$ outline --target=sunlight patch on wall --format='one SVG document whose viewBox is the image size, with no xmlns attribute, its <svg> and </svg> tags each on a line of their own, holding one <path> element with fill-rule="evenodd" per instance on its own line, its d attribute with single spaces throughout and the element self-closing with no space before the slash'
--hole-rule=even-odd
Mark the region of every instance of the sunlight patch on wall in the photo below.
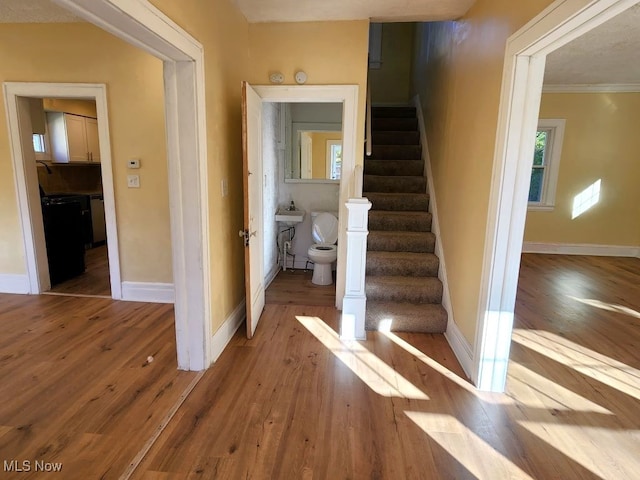
<svg viewBox="0 0 640 480">
<path fill-rule="evenodd" d="M 514 341 L 522 345 L 581 373 L 607 385 L 623 393 L 640 400 L 640 371 L 630 366 L 577 344 L 555 334 L 541 330 L 531 330 L 515 329 L 512 337 Z"/>
<path fill-rule="evenodd" d="M 406 415 L 431 438 L 436 442 L 471 474 L 465 477 L 484 479 L 510 479 L 533 480 L 530 476 L 454 417 L 450 415 L 409 411 L 405 411 Z"/>
<path fill-rule="evenodd" d="M 370 388 L 379 395 L 387 397 L 395 397 L 419 400 L 429 400 L 428 396 L 379 358 L 356 341 L 341 341 L 336 332 L 326 325 L 324 321 L 318 317 L 296 316 L 296 319 Z"/>
<path fill-rule="evenodd" d="M 587 211 L 599 202 L 600 197 L 601 179 L 599 179 L 574 197 L 572 213 L 572 219 L 576 218 Z"/>
<path fill-rule="evenodd" d="M 640 318 L 640 312 L 624 306 L 616 304 L 608 303 L 593 299 L 579 298 L 571 295 L 567 295 L 567 297 L 584 304 L 601 309 L 614 312 L 625 314 L 636 318 Z"/>
<path fill-rule="evenodd" d="M 541 409 L 601 413 L 599 414 L 613 415 L 612 412 L 574 392 L 516 362 L 511 359 L 509 368 L 508 381 L 509 386 L 508 391 L 509 396 L 519 404 L 530 408 Z"/>
</svg>

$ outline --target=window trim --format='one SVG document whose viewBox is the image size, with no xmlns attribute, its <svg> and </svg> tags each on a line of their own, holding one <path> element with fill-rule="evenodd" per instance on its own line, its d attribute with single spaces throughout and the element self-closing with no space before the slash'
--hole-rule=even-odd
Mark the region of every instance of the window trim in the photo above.
<svg viewBox="0 0 640 480">
<path fill-rule="evenodd" d="M 342 140 L 337 140 L 326 140 L 326 177 L 328 180 L 340 180 L 340 178 L 334 179 L 332 178 L 332 174 L 334 169 L 334 164 L 333 147 L 339 146 L 342 151 Z M 342 172 L 342 164 L 340 171 Z"/>
<path fill-rule="evenodd" d="M 566 119 L 538 119 L 537 131 L 544 130 L 549 131 L 545 152 L 545 163 L 541 198 L 540 202 L 528 202 L 528 211 L 550 211 L 554 210 L 560 161 L 563 143 Z"/>
</svg>

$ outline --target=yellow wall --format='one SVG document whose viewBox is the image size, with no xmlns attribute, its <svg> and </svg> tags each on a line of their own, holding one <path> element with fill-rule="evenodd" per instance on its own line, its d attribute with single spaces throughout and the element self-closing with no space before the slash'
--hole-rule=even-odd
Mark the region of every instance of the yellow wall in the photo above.
<svg viewBox="0 0 640 480">
<path fill-rule="evenodd" d="M 257 85 L 269 83 L 269 74 L 278 70 L 285 75 L 284 84 L 295 84 L 294 75 L 297 70 L 302 69 L 308 74 L 307 84 L 323 85 L 330 84 L 354 84 L 359 86 L 358 129 L 356 164 L 362 164 L 364 152 L 364 114 L 366 98 L 367 59 L 368 51 L 368 20 L 356 21 L 249 24 L 250 59 L 249 82 Z"/>
<path fill-rule="evenodd" d="M 130 281 L 155 282 L 172 282 L 166 160 L 164 126 L 162 65 L 160 61 L 89 24 L 0 24 L 0 81 L 77 82 L 106 83 L 107 90 L 117 216 L 118 220 L 122 279 Z M 0 273 L 15 274 L 26 274 L 25 256 L 18 220 L 18 211 L 6 120 L 6 116 L 3 112 L 0 116 L 0 223 L 2 227 L 0 238 Z M 143 167 L 139 171 L 141 178 L 141 189 L 126 188 L 126 160 L 132 157 L 141 158 Z M 0 110 L 5 111 L 3 96 L 0 100 Z"/>
<path fill-rule="evenodd" d="M 332 140 L 341 140 L 342 137 L 340 132 L 315 132 L 311 134 L 312 144 L 312 178 L 317 179 L 327 179 L 327 141 Z"/>
<path fill-rule="evenodd" d="M 527 215 L 525 241 L 553 243 L 571 243 L 640 246 L 640 136 L 637 131 L 640 120 L 640 93 L 592 93 L 588 94 L 543 94 L 539 118 L 566 118 L 564 142 L 559 170 L 555 209 L 550 212 L 530 211 Z M 600 201 L 588 211 L 572 220 L 572 209 L 574 197 L 598 179 L 602 179 Z"/>
<path fill-rule="evenodd" d="M 91 101 L 74 99 L 61 99 L 45 98 L 43 101 L 43 106 L 46 111 L 52 111 L 70 113 L 90 117 L 97 118 L 97 113 L 95 101 Z"/>
<path fill-rule="evenodd" d="M 499 103 L 506 39 L 549 4 L 552 0 L 533 0 L 518 3 L 517 7 L 509 0 L 478 0 L 461 21 L 438 24 L 429 32 L 426 24 L 418 25 L 414 53 L 413 90 L 420 94 L 427 129 L 441 233 L 440 241 L 445 253 L 453 316 L 465 338 L 473 345 L 477 323 L 479 295 Z"/>
<path fill-rule="evenodd" d="M 209 221 L 211 266 L 212 329 L 214 333 L 244 298 L 244 247 L 237 234 L 243 224 L 241 114 L 241 81 L 247 79 L 248 53 L 248 22 L 228 0 L 195 1 L 151 0 L 157 7 L 170 17 L 204 46 L 206 91 L 209 203 L 210 215 Z M 221 194 L 221 182 L 227 178 L 229 194 L 224 198 Z"/>
<path fill-rule="evenodd" d="M 411 70 L 413 54 L 413 43 L 415 28 L 415 23 L 385 23 L 382 27 L 382 35 L 381 68 L 369 70 L 372 104 L 408 104 L 411 99 L 410 88 Z"/>
</svg>

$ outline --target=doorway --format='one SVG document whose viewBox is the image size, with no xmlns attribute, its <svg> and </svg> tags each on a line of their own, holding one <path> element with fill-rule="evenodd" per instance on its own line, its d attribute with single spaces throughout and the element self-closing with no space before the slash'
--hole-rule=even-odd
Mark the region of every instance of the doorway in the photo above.
<svg viewBox="0 0 640 480">
<path fill-rule="evenodd" d="M 30 293 L 52 293 L 108 296 L 115 299 L 121 299 L 121 288 L 110 143 L 106 105 L 106 87 L 102 85 L 7 83 L 5 87 L 13 158 L 27 257 L 27 265 L 30 283 Z M 66 133 L 75 129 L 82 134 L 82 138 L 70 138 Z M 91 268 L 84 277 L 87 257 Z M 73 142 L 84 142 L 75 152 Z"/>
<path fill-rule="evenodd" d="M 588 5 L 579 7 L 569 2 L 557 1 L 517 32 L 510 37 L 507 43 L 494 162 L 494 174 L 492 183 L 486 239 L 479 315 L 474 350 L 474 364 L 472 377 L 479 390 L 504 391 L 513 324 L 513 317 L 531 173 L 535 136 L 545 67 L 546 55 L 552 52 L 638 3 L 637 0 L 594 0 Z"/>
</svg>

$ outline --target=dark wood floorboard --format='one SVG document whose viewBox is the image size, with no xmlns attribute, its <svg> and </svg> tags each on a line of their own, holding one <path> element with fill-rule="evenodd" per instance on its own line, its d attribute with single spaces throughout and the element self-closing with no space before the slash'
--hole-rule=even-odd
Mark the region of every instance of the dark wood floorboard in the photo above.
<svg viewBox="0 0 640 480">
<path fill-rule="evenodd" d="M 111 295 L 110 277 L 107 245 L 97 247 L 86 250 L 85 261 L 86 268 L 85 272 L 80 275 L 65 281 L 52 287 L 50 292 L 64 294 L 75 294 L 105 296 L 110 297 Z"/>
<path fill-rule="evenodd" d="M 266 304 L 293 305 L 324 306 L 335 306 L 335 284 L 325 286 L 313 285 L 312 280 L 313 271 L 300 269 L 294 270 L 289 269 L 285 271 L 281 270 L 266 290 L 265 295 Z"/>
</svg>

